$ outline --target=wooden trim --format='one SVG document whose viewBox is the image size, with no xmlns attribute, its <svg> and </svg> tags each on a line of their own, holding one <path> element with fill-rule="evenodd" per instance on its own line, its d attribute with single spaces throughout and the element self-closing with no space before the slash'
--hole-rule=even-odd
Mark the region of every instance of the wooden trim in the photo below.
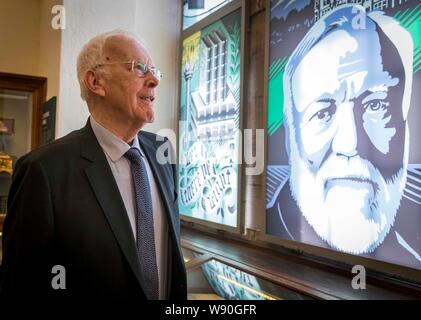
<svg viewBox="0 0 421 320">
<path fill-rule="evenodd" d="M 3 226 L 5 217 L 5 214 L 0 214 L 0 232 L 4 231 L 3 230 Z"/>
<path fill-rule="evenodd" d="M 252 17 L 258 14 L 266 9 L 266 1 L 264 0 L 257 0 L 253 1 L 250 1 L 249 4 L 250 6 L 249 17 Z"/>
<path fill-rule="evenodd" d="M 6 73 L 0 73 L 0 89 L 20 91 L 28 92 L 32 93 L 32 108 L 31 149 L 37 148 L 41 142 L 41 131 L 42 109 L 42 104 L 46 101 L 47 87 L 47 78 L 43 77 Z"/>
</svg>

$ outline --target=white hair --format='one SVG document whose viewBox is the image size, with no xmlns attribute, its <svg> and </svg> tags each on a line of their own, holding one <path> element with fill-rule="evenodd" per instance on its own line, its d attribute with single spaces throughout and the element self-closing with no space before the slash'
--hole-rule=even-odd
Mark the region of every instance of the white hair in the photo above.
<svg viewBox="0 0 421 320">
<path fill-rule="evenodd" d="M 395 46 L 401 58 L 404 69 L 405 76 L 404 93 L 402 104 L 402 111 L 404 120 L 406 120 L 409 112 L 412 89 L 413 77 L 413 41 L 409 32 L 399 24 L 399 22 L 393 18 L 387 16 L 382 12 L 375 11 L 368 14 L 368 15 L 379 27 Z"/>
<path fill-rule="evenodd" d="M 106 43 L 109 38 L 116 36 L 121 36 L 133 39 L 138 42 L 144 47 L 143 41 L 138 37 L 134 34 L 130 32 L 122 30 L 113 30 L 113 31 L 101 34 L 96 36 L 90 40 L 84 45 L 79 54 L 77 60 L 77 75 L 80 86 L 81 93 L 81 97 L 85 102 L 89 95 L 89 91 L 86 87 L 84 81 L 85 76 L 88 71 L 93 69 L 99 64 L 104 63 L 103 50 Z M 103 75 L 107 75 L 107 71 L 98 69 L 97 73 L 98 72 Z"/>
</svg>

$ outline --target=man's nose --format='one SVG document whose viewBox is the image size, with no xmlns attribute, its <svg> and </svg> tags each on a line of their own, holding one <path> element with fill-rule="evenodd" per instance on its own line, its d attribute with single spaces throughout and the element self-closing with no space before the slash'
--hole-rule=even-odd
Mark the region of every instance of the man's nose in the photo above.
<svg viewBox="0 0 421 320">
<path fill-rule="evenodd" d="M 148 88 L 154 88 L 158 86 L 160 82 L 160 78 L 159 78 L 152 73 L 153 72 L 149 72 L 151 71 L 147 72 L 145 76 L 146 80 L 145 83 Z"/>
<path fill-rule="evenodd" d="M 332 145 L 332 151 L 339 156 L 344 156 L 348 158 L 348 159 L 356 155 L 357 155 L 357 133 L 354 113 L 353 108 L 353 103 L 349 102 L 339 106 L 337 114 L 337 126 L 336 133 L 333 138 Z"/>
</svg>

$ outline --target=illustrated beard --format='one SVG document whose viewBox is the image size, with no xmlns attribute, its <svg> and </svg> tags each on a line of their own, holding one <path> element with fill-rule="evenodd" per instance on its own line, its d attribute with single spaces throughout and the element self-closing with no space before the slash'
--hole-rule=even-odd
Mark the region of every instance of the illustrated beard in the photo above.
<svg viewBox="0 0 421 320">
<path fill-rule="evenodd" d="M 300 157 L 295 141 L 291 141 L 290 165 L 291 167 L 290 186 L 291 193 L 307 222 L 312 226 L 316 233 L 332 247 L 341 251 L 354 254 L 370 253 L 376 249 L 384 240 L 394 222 L 400 203 L 407 176 L 407 152 L 405 152 L 403 164 L 390 179 L 385 180 L 380 172 L 371 162 L 356 156 L 349 159 L 345 157 L 339 157 L 332 154 L 321 166 L 318 171 L 313 173 L 309 165 Z M 408 136 L 406 136 L 405 149 L 407 149 Z"/>
</svg>

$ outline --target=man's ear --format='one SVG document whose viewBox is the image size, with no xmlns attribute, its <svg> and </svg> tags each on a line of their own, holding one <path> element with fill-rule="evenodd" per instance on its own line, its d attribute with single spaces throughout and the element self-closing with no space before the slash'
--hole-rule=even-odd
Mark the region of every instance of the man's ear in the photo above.
<svg viewBox="0 0 421 320">
<path fill-rule="evenodd" d="M 84 82 L 87 89 L 91 92 L 99 96 L 104 97 L 105 95 L 105 90 L 104 88 L 102 79 L 99 79 L 97 75 L 91 70 L 89 70 L 85 75 Z"/>
</svg>

